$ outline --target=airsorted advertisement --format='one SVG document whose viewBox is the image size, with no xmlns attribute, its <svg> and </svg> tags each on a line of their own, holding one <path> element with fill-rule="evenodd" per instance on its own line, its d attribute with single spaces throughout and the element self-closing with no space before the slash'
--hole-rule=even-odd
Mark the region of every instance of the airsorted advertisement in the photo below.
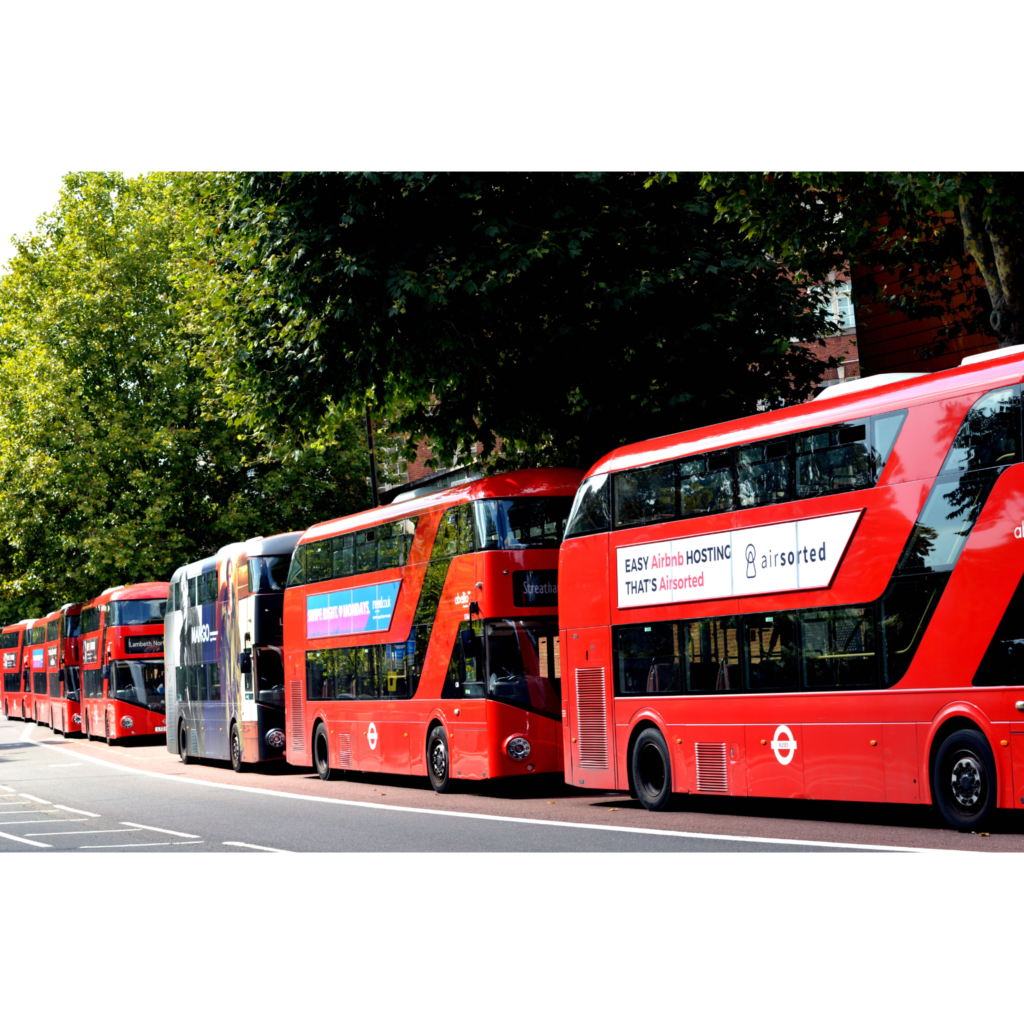
<svg viewBox="0 0 1024 1024">
<path fill-rule="evenodd" d="M 162 655 L 164 651 L 164 638 L 162 633 L 138 636 L 126 636 L 124 642 L 125 651 L 126 655 Z"/>
<path fill-rule="evenodd" d="M 700 601 L 795 590 L 829 587 L 863 510 L 840 514 L 618 548 L 616 554 L 618 607 L 623 608 L 691 601 Z"/>
<path fill-rule="evenodd" d="M 394 581 L 350 590 L 335 591 L 307 596 L 306 601 L 307 627 L 307 638 L 319 638 L 368 632 L 385 631 L 389 628 L 402 581 Z"/>
</svg>

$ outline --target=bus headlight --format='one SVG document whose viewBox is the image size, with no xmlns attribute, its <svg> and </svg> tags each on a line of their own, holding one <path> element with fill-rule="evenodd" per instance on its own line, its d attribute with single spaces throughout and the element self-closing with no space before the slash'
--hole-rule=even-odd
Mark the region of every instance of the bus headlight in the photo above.
<svg viewBox="0 0 1024 1024">
<path fill-rule="evenodd" d="M 134 726 L 134 722 L 132 718 L 128 716 L 123 716 L 120 722 L 122 728 L 132 730 Z"/>
<path fill-rule="evenodd" d="M 272 728 L 265 734 L 265 738 L 267 745 L 275 749 L 284 749 L 286 740 L 284 731 L 279 728 Z"/>
<path fill-rule="evenodd" d="M 527 739 L 522 736 L 515 736 L 506 741 L 506 752 L 510 758 L 516 761 L 522 761 L 529 757 L 531 752 L 531 747 Z"/>
</svg>

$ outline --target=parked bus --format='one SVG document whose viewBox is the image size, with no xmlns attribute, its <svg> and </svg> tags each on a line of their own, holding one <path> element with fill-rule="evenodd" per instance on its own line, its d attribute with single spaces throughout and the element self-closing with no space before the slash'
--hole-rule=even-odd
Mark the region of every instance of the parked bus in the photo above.
<svg viewBox="0 0 1024 1024">
<path fill-rule="evenodd" d="M 83 727 L 89 739 L 105 739 L 110 746 L 125 737 L 154 735 L 166 732 L 163 653 L 164 645 L 164 617 L 169 584 L 162 582 L 148 582 L 110 588 L 82 607 L 80 623 Z"/>
<path fill-rule="evenodd" d="M 23 690 L 23 678 L 21 670 L 23 640 L 26 636 L 31 637 L 31 630 L 34 620 L 26 619 L 14 624 L 5 626 L 0 634 L 0 651 L 2 655 L 3 681 L 3 701 L 4 713 L 7 718 L 27 719 L 27 705 L 26 696 Z"/>
<path fill-rule="evenodd" d="M 304 533 L 293 554 L 284 599 L 285 676 L 287 681 L 287 760 L 294 765 L 313 766 L 324 780 L 340 769 L 426 775 L 437 792 L 447 791 L 453 779 L 481 779 L 555 771 L 561 768 L 557 567 L 558 547 L 581 473 L 552 468 L 501 475 L 313 526 Z"/>
<path fill-rule="evenodd" d="M 78 641 L 81 603 L 65 604 L 53 619 L 47 619 L 47 666 L 51 729 L 66 734 L 81 731 L 80 650 Z"/>
<path fill-rule="evenodd" d="M 165 674 L 168 684 L 168 720 L 173 726 L 167 733 L 167 747 L 186 763 L 199 757 L 228 761 L 239 773 L 248 764 L 283 758 L 285 742 L 284 679 L 282 657 L 283 596 L 291 555 L 301 534 L 296 532 L 224 546 L 215 556 L 181 567 L 172 576 L 165 620 Z"/>
<path fill-rule="evenodd" d="M 32 630 L 27 629 L 22 648 L 23 716 L 25 720 L 42 721 L 39 716 L 47 699 L 47 683 L 45 663 L 45 619 L 33 620 Z"/>
<path fill-rule="evenodd" d="M 976 829 L 994 808 L 1024 805 L 1024 681 L 1015 668 L 1024 650 L 1024 469 L 1020 426 L 1024 347 L 967 358 L 959 368 L 927 375 L 884 375 L 830 388 L 813 402 L 620 448 L 597 462 L 580 486 L 559 559 L 561 630 L 569 685 L 564 691 L 566 779 L 579 787 L 630 790 L 652 811 L 664 807 L 671 792 L 935 804 L 951 827 Z"/>
</svg>

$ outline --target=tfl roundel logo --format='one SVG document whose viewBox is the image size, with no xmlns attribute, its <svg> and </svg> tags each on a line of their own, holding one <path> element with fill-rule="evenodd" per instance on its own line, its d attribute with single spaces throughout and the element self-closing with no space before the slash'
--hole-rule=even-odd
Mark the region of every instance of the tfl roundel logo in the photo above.
<svg viewBox="0 0 1024 1024">
<path fill-rule="evenodd" d="M 771 747 L 780 764 L 787 765 L 792 761 L 797 747 L 797 743 L 789 727 L 783 724 L 778 726 L 771 742 Z"/>
</svg>

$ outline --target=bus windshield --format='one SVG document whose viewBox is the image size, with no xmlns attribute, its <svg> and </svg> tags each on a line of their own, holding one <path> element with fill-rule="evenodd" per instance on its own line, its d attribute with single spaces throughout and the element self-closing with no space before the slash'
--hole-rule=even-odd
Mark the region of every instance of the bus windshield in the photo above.
<svg viewBox="0 0 1024 1024">
<path fill-rule="evenodd" d="M 273 705 L 284 709 L 284 675 L 281 654 L 276 648 L 259 648 L 254 652 L 256 656 L 255 670 L 257 678 L 256 694 L 258 702 Z"/>
<path fill-rule="evenodd" d="M 67 638 L 79 637 L 80 633 L 79 624 L 80 626 L 80 616 L 76 615 L 66 615 L 64 622 L 64 636 Z"/>
<path fill-rule="evenodd" d="M 255 557 L 248 560 L 248 573 L 249 593 L 280 592 L 284 590 L 291 559 L 290 555 L 274 556 Z"/>
<path fill-rule="evenodd" d="M 111 601 L 108 616 L 107 626 L 122 626 L 156 624 L 163 625 L 166 605 L 166 599 L 137 599 L 124 601 Z"/>
<path fill-rule="evenodd" d="M 110 689 L 116 699 L 155 711 L 163 713 L 165 709 L 164 676 L 164 665 L 163 661 L 138 660 L 136 661 L 116 661 L 111 664 Z"/>
<path fill-rule="evenodd" d="M 543 498 L 501 499 L 474 502 L 477 525 L 477 545 L 479 550 L 539 548 L 559 548 L 573 500 L 570 496 Z"/>
</svg>

